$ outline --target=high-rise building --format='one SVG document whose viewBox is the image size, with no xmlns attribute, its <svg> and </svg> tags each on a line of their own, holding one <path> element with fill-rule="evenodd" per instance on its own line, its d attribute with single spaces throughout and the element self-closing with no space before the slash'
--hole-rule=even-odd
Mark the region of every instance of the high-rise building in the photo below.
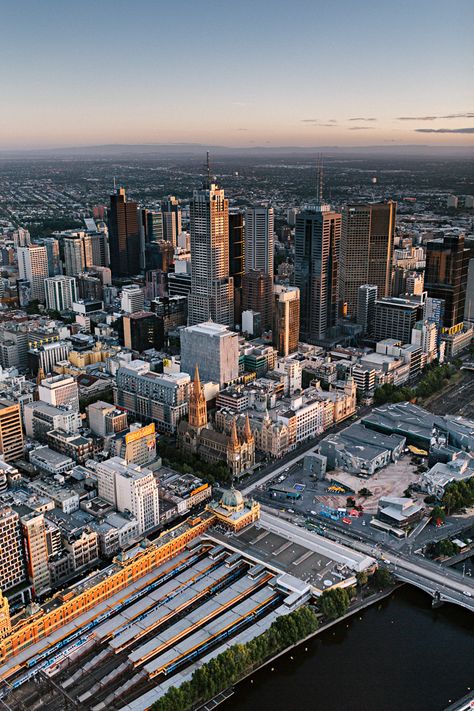
<svg viewBox="0 0 474 711">
<path fill-rule="evenodd" d="M 417 321 L 422 317 L 423 307 L 421 303 L 410 300 L 397 297 L 385 297 L 376 301 L 375 306 L 375 317 L 374 336 L 375 340 L 380 341 L 388 338 L 398 340 L 403 344 L 407 344 L 411 342 L 412 331 Z"/>
<path fill-rule="evenodd" d="M 47 252 L 49 276 L 52 277 L 61 274 L 62 269 L 61 266 L 61 260 L 60 255 L 59 242 L 56 238 L 52 237 L 44 238 L 40 241 L 46 248 Z"/>
<path fill-rule="evenodd" d="M 67 276 L 75 276 L 87 269 L 94 267 L 108 267 L 108 256 L 107 235 L 105 231 L 70 230 L 59 234 L 62 238 L 63 251 L 64 257 L 64 271 Z"/>
<path fill-rule="evenodd" d="M 358 290 L 357 313 L 357 324 L 363 327 L 363 332 L 370 335 L 373 331 L 375 318 L 375 305 L 377 298 L 378 287 L 375 285 L 369 284 L 365 284 L 360 286 Z"/>
<path fill-rule="evenodd" d="M 260 328 L 264 331 L 268 330 L 272 328 L 273 303 L 273 279 L 272 275 L 263 271 L 252 271 L 243 274 L 242 285 L 242 311 L 251 311 L 260 313 Z"/>
<path fill-rule="evenodd" d="M 21 516 L 21 524 L 23 536 L 25 553 L 27 575 L 35 596 L 44 595 L 51 587 L 50 571 L 48 565 L 48 550 L 46 536 L 46 528 L 43 514 L 35 511 Z"/>
<path fill-rule="evenodd" d="M 470 251 L 465 246 L 465 239 L 464 234 L 445 234 L 444 237 L 427 242 L 425 280 L 425 288 L 430 298 L 443 299 L 445 303 L 443 321 L 444 328 L 451 328 L 463 322 L 466 297 Z"/>
<path fill-rule="evenodd" d="M 234 312 L 235 324 L 240 324 L 242 311 L 242 280 L 244 273 L 245 266 L 244 259 L 244 218 L 243 213 L 229 213 L 229 268 L 230 274 L 234 281 Z"/>
<path fill-rule="evenodd" d="M 336 326 L 338 314 L 338 270 L 341 227 L 341 214 L 330 211 L 329 206 L 321 203 L 308 207 L 297 215 L 295 233 L 295 271 L 294 275 L 295 285 L 300 289 L 300 331 L 302 340 L 312 343 L 323 340 L 329 335 L 329 331 Z"/>
<path fill-rule="evenodd" d="M 124 188 L 118 188 L 110 197 L 109 226 L 109 240 L 111 271 L 114 277 L 128 276 L 140 273 L 140 228 L 137 203 L 133 201 L 127 201 Z"/>
<path fill-rule="evenodd" d="M 181 372 L 193 374 L 197 364 L 202 380 L 216 382 L 220 384 L 229 383 L 237 378 L 239 373 L 239 350 L 237 333 L 228 330 L 225 326 L 212 322 L 201 323 L 201 324 L 182 329 L 180 333 L 181 345 Z"/>
<path fill-rule="evenodd" d="M 97 464 L 95 472 L 97 477 L 99 495 L 114 505 L 119 512 L 129 511 L 138 520 L 139 533 L 141 534 L 159 525 L 159 504 L 158 485 L 153 473 L 149 469 L 133 464 L 129 464 L 119 457 L 113 457 L 108 460 Z"/>
<path fill-rule="evenodd" d="M 192 273 L 191 278 L 192 287 L 189 302 L 188 318 L 190 325 L 202 323 L 210 320 L 230 327 L 234 326 L 234 285 L 229 273 L 229 236 L 228 201 L 224 195 L 224 191 L 211 181 L 209 163 L 207 176 L 201 189 L 195 190 L 190 204 L 191 250 Z"/>
<path fill-rule="evenodd" d="M 163 238 L 172 243 L 174 247 L 177 245 L 178 237 L 182 230 L 181 210 L 179 206 L 179 201 L 174 196 L 170 196 L 162 202 L 163 226 Z"/>
<path fill-rule="evenodd" d="M 127 313 L 133 313 L 144 310 L 144 292 L 142 288 L 137 285 L 129 285 L 123 287 L 121 297 L 121 310 Z"/>
<path fill-rule="evenodd" d="M 285 357 L 298 350 L 300 315 L 300 293 L 298 287 L 289 287 L 281 285 L 274 285 L 273 331 L 273 342 L 278 351 L 279 355 Z"/>
<path fill-rule="evenodd" d="M 39 400 L 40 400 L 56 407 L 63 405 L 69 405 L 75 410 L 79 410 L 79 401 L 78 386 L 74 378 L 68 375 L 54 375 L 54 376 L 43 379 L 38 387 Z"/>
<path fill-rule="evenodd" d="M 140 352 L 153 348 L 158 349 L 162 348 L 164 344 L 164 336 L 163 321 L 152 312 L 140 311 L 130 314 L 123 315 L 123 342 L 125 347 L 132 350 Z"/>
<path fill-rule="evenodd" d="M 6 462 L 11 462 L 23 458 L 24 443 L 20 404 L 8 400 L 2 399 L 0 402 L 0 454 Z"/>
<path fill-rule="evenodd" d="M 77 299 L 76 281 L 74 277 L 60 275 L 45 279 L 45 289 L 46 305 L 48 309 L 61 312 L 68 309 L 72 309 L 73 304 Z"/>
<path fill-rule="evenodd" d="M 21 532 L 20 521 L 18 513 L 9 506 L 4 506 L 0 511 L 0 589 L 3 593 L 24 582 L 26 579 Z"/>
<path fill-rule="evenodd" d="M 358 290 L 362 284 L 372 284 L 378 286 L 378 299 L 390 295 L 392 257 L 396 214 L 396 202 L 390 201 L 386 203 L 349 204 L 343 209 L 339 269 L 340 300 L 346 303 L 349 316 L 356 318 Z"/>
<path fill-rule="evenodd" d="M 44 280 L 49 276 L 48 257 L 46 247 L 41 245 L 32 245 L 24 247 L 18 247 L 17 251 L 19 274 L 21 279 L 25 279 L 29 282 L 31 291 L 31 298 L 44 303 L 45 297 Z"/>
<path fill-rule="evenodd" d="M 255 207 L 246 209 L 245 218 L 245 273 L 252 270 L 265 272 L 273 277 L 274 269 L 274 213 L 273 208 L 263 207 Z"/>
<path fill-rule="evenodd" d="M 474 326 L 474 257 L 469 260 L 468 270 L 468 274 L 466 290 L 466 295 L 464 317 L 464 321 L 470 323 Z"/>
<path fill-rule="evenodd" d="M 158 242 L 164 239 L 163 220 L 163 214 L 161 210 L 156 210 L 142 209 L 141 214 L 145 237 L 145 242 L 148 243 Z"/>
</svg>

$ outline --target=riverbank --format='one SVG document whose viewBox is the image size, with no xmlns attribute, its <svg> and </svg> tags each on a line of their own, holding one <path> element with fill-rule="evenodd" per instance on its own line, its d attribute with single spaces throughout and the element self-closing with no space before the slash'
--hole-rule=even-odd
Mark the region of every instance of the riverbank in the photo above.
<svg viewBox="0 0 474 711">
<path fill-rule="evenodd" d="M 355 711 L 442 711 L 474 687 L 471 662 L 474 639 L 474 619 L 472 614 L 461 608 L 447 604 L 437 609 L 432 609 L 430 597 L 408 584 L 393 590 L 387 590 L 384 599 L 323 629 L 304 643 L 276 659 L 235 686 L 235 693 L 222 707 L 223 711 L 257 711 L 268 708 L 274 711 L 293 711 L 297 702 L 298 708 L 316 711 L 337 711 L 347 707 Z"/>
<path fill-rule="evenodd" d="M 374 593 L 355 604 L 342 616 L 321 625 L 313 632 L 300 640 L 296 643 L 285 648 L 285 649 L 270 657 L 261 664 L 248 672 L 230 689 L 225 690 L 209 701 L 197 707 L 196 711 L 207 711 L 208 709 L 215 708 L 229 699 L 233 690 L 241 684 L 266 668 L 274 664 L 281 658 L 309 643 L 318 635 L 341 623 L 366 609 L 387 598 L 397 589 L 401 587 L 404 583 L 397 583 L 384 590 Z"/>
</svg>

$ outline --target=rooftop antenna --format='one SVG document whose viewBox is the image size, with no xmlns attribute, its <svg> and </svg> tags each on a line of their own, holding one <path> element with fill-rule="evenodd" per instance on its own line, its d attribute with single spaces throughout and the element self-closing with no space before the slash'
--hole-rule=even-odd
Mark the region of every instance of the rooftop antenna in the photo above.
<svg viewBox="0 0 474 711">
<path fill-rule="evenodd" d="M 206 188 L 210 188 L 211 182 L 210 159 L 210 154 L 208 150 L 206 153 L 206 181 L 205 186 Z"/>
<path fill-rule="evenodd" d="M 323 157 L 322 153 L 319 153 L 317 158 L 316 171 L 316 201 L 318 205 L 322 205 L 323 195 Z"/>
</svg>

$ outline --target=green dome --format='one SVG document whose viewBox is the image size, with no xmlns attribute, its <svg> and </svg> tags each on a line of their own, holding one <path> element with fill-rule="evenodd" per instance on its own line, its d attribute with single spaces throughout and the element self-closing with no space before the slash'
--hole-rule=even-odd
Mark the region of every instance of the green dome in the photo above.
<svg viewBox="0 0 474 711">
<path fill-rule="evenodd" d="M 232 508 L 236 508 L 243 504 L 243 497 L 240 491 L 237 490 L 232 487 L 230 490 L 226 490 L 223 494 L 221 501 L 221 505 L 225 507 Z"/>
</svg>

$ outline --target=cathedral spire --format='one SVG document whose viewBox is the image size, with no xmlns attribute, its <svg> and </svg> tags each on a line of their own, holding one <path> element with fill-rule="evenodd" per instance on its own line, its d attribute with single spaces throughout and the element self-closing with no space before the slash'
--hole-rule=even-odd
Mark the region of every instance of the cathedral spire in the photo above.
<svg viewBox="0 0 474 711">
<path fill-rule="evenodd" d="M 198 366 L 196 363 L 192 391 L 189 400 L 189 424 L 193 427 L 199 430 L 203 428 L 207 425 L 207 408 L 204 393 L 200 381 Z"/>
<path fill-rule="evenodd" d="M 230 440 L 229 444 L 230 448 L 235 449 L 239 448 L 240 445 L 238 436 L 237 432 L 236 419 L 234 418 L 232 427 L 231 431 Z"/>
</svg>

